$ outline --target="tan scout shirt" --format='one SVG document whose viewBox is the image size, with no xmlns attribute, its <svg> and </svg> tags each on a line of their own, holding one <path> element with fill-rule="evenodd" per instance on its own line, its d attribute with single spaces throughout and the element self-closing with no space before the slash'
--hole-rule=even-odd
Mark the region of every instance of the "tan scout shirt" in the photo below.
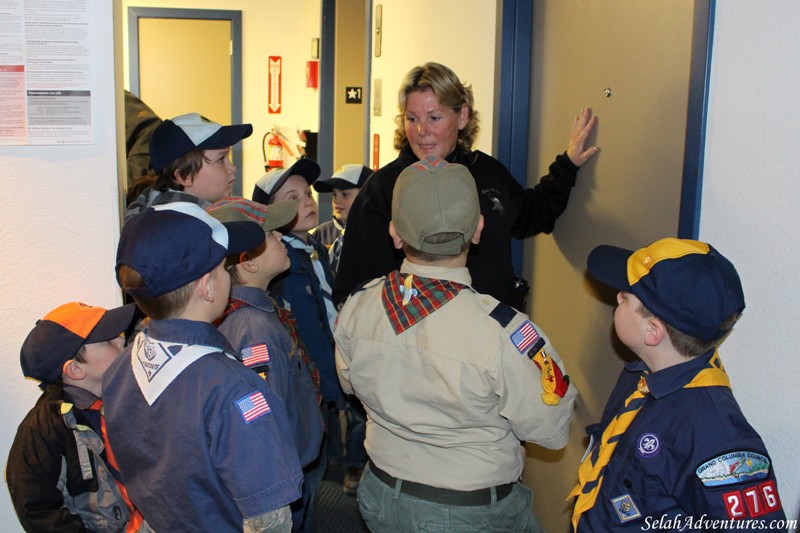
<svg viewBox="0 0 800 533">
<path fill-rule="evenodd" d="M 394 332 L 382 304 L 383 279 L 377 279 L 350 297 L 341 311 L 335 331 L 337 372 L 343 389 L 361 398 L 368 414 L 365 446 L 371 460 L 380 468 L 396 477 L 433 486 L 466 491 L 517 481 L 522 471 L 523 463 L 519 450 L 520 439 L 556 449 L 566 445 L 576 392 L 573 384 L 557 405 L 546 405 L 542 400 L 541 372 L 528 356 L 517 349 L 511 337 L 529 317 L 506 308 L 511 318 L 505 327 L 489 315 L 498 305 L 497 299 L 465 289 L 439 309 L 399 335 Z M 414 264 L 405 260 L 400 271 L 423 277 L 445 279 L 468 285 L 472 282 L 467 268 L 448 269 Z M 563 362 L 537 325 L 532 326 L 545 341 L 544 348 L 563 371 Z"/>
</svg>

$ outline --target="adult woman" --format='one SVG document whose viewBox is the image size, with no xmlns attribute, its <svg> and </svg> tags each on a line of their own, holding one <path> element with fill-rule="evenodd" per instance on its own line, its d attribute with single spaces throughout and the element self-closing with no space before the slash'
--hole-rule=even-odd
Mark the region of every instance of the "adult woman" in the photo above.
<svg viewBox="0 0 800 533">
<path fill-rule="evenodd" d="M 485 225 L 480 244 L 472 247 L 467 264 L 472 277 L 472 285 L 478 292 L 487 293 L 502 301 L 519 305 L 513 298 L 515 279 L 511 257 L 511 237 L 522 238 L 552 231 L 557 218 L 565 209 L 580 166 L 599 150 L 594 146 L 585 148 L 585 143 L 597 120 L 587 108 L 574 121 L 567 151 L 556 158 L 547 175 L 533 188 L 523 189 L 500 162 L 484 153 L 470 149 L 479 131 L 478 113 L 474 110 L 472 90 L 463 84 L 452 70 L 441 64 L 429 62 L 406 73 L 399 92 L 399 109 L 394 145 L 399 151 L 398 158 L 375 172 L 368 180 L 351 208 L 333 297 L 336 303 L 343 301 L 356 286 L 367 280 L 384 275 L 400 266 L 403 254 L 394 248 L 388 233 L 394 184 L 402 169 L 431 154 L 467 166 L 476 181 Z"/>
</svg>

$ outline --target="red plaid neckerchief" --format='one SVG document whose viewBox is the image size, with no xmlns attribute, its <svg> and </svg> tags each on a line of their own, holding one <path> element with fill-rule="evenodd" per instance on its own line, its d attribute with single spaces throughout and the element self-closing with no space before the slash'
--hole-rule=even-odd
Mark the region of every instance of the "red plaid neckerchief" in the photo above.
<svg viewBox="0 0 800 533">
<path fill-rule="evenodd" d="M 309 356 L 297 329 L 296 319 L 292 313 L 278 305 L 273 301 L 279 318 L 292 339 L 292 348 L 289 357 L 290 361 L 298 352 L 308 369 L 315 387 L 317 398 L 317 404 L 321 405 L 322 397 L 320 390 L 320 375 L 319 371 L 311 360 Z"/>
<path fill-rule="evenodd" d="M 382 300 L 385 311 L 396 334 L 400 334 L 440 308 L 458 294 L 466 286 L 452 281 L 420 277 L 412 274 L 407 274 L 393 271 L 385 279 L 382 294 Z"/>
<path fill-rule="evenodd" d="M 317 403 L 320 404 L 322 399 L 320 391 L 320 375 L 318 370 L 307 354 L 307 351 L 297 330 L 296 320 L 294 316 L 287 310 L 278 305 L 274 299 L 270 298 L 276 311 L 278 318 L 289 334 L 292 340 L 292 346 L 287 358 L 291 361 L 295 355 L 299 353 L 301 358 L 306 364 L 314 384 L 317 395 Z M 235 298 L 230 298 L 228 304 L 221 317 L 213 323 L 217 326 L 230 314 L 239 309 L 250 305 L 243 301 Z"/>
</svg>

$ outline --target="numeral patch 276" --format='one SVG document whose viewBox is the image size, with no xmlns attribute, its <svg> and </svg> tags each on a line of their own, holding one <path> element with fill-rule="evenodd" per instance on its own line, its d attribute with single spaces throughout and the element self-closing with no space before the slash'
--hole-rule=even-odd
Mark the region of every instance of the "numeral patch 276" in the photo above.
<svg viewBox="0 0 800 533">
<path fill-rule="evenodd" d="M 757 485 L 734 491 L 723 494 L 724 501 L 730 520 L 736 520 L 747 518 L 755 518 L 781 509 L 781 504 L 778 493 L 775 486 L 774 481 L 770 480 Z"/>
</svg>

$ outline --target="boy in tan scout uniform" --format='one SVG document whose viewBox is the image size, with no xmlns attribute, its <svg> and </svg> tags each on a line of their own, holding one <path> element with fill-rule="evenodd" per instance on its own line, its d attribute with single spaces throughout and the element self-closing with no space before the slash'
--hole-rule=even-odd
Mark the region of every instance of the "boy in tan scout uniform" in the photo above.
<svg viewBox="0 0 800 533">
<path fill-rule="evenodd" d="M 431 157 L 403 170 L 394 188 L 390 234 L 396 247 L 407 255 L 400 270 L 370 282 L 350 296 L 341 312 L 335 332 L 337 369 L 343 389 L 363 400 L 368 416 L 365 446 L 370 458 L 358 491 L 360 511 L 371 531 L 419 531 L 423 525 L 449 530 L 469 525 L 482 531 L 542 531 L 531 510 L 532 494 L 519 480 L 524 465 L 519 441 L 530 441 L 555 450 L 566 445 L 576 389 L 568 383 L 561 359 L 537 325 L 511 307 L 473 290 L 466 263 L 470 245 L 479 243 L 483 223 L 474 181 L 466 167 Z"/>
</svg>

